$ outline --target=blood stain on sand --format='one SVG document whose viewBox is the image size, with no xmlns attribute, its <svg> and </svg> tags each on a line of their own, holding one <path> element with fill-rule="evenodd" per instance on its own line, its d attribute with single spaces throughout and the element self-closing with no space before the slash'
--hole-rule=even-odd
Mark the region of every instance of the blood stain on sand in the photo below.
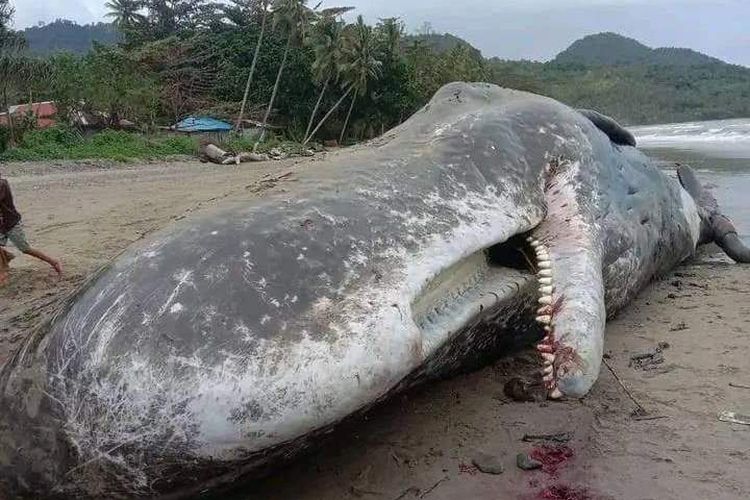
<svg viewBox="0 0 750 500">
<path fill-rule="evenodd" d="M 538 499 L 543 500 L 594 500 L 590 493 L 586 488 L 580 488 L 559 484 L 552 486 L 546 488 L 539 493 Z"/>
<path fill-rule="evenodd" d="M 533 448 L 530 454 L 530 457 L 542 464 L 542 471 L 550 476 L 557 477 L 560 468 L 573 458 L 575 454 L 572 448 L 564 445 L 559 445 L 555 446 L 549 445 L 541 445 Z"/>
<path fill-rule="evenodd" d="M 565 466 L 575 457 L 575 453 L 573 449 L 568 446 L 562 445 L 541 445 L 533 448 L 529 456 L 542 464 L 541 471 L 552 479 L 556 481 L 559 475 L 560 469 Z M 594 498 L 587 488 L 576 487 L 561 483 L 557 483 L 545 487 L 535 496 L 539 500 L 592 500 Z"/>
</svg>

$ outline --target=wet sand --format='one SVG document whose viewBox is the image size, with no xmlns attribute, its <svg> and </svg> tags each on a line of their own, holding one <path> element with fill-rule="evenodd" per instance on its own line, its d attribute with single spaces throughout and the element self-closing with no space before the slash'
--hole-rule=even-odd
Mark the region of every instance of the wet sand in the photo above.
<svg viewBox="0 0 750 500">
<path fill-rule="evenodd" d="M 721 257 L 702 256 L 648 287 L 607 329 L 607 362 L 634 398 L 629 397 L 611 371 L 605 368 L 591 395 L 584 400 L 555 403 L 512 403 L 503 393 L 503 385 L 512 376 L 531 373 L 537 367 L 533 353 L 523 351 L 474 373 L 424 386 L 387 402 L 360 420 L 346 424 L 323 447 L 263 480 L 237 486 L 230 499 L 505 499 L 742 499 L 750 493 L 750 426 L 720 422 L 716 416 L 725 409 L 750 415 L 750 267 L 736 266 Z M 10 180 L 32 244 L 61 257 L 67 270 L 61 281 L 45 265 L 24 257 L 15 259 L 9 285 L 0 290 L 0 364 L 4 363 L 58 303 L 90 274 L 134 241 L 175 220 L 219 203 L 251 199 L 293 181 L 296 169 L 314 168 L 317 158 L 225 167 L 189 162 L 155 163 L 144 165 L 73 164 L 3 165 L 0 171 Z M 532 453 L 546 463 L 541 471 L 523 472 L 516 467 L 516 453 Z M 472 464 L 482 453 L 505 468 L 501 475 L 483 474 Z M 561 442 L 523 441 L 524 435 L 560 434 Z M 635 399 L 647 412 L 646 417 L 634 417 Z"/>
</svg>

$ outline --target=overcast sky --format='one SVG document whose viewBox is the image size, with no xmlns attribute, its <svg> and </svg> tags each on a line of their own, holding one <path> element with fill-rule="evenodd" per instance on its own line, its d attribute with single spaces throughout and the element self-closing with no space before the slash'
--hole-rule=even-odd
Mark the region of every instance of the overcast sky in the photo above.
<svg viewBox="0 0 750 500">
<path fill-rule="evenodd" d="M 380 17 L 400 16 L 412 31 L 428 21 L 437 32 L 450 32 L 464 38 L 482 50 L 485 55 L 513 59 L 547 60 L 582 36 L 603 31 L 612 31 L 635 38 L 651 46 L 671 46 L 688 47 L 734 63 L 750 66 L 750 0 L 324 0 L 325 6 L 352 5 L 372 23 Z M 105 13 L 104 0 L 11 0 L 17 6 L 16 27 L 23 27 L 60 18 L 72 19 L 82 23 L 102 20 Z M 315 4 L 318 0 L 310 0 L 308 4 Z"/>
</svg>

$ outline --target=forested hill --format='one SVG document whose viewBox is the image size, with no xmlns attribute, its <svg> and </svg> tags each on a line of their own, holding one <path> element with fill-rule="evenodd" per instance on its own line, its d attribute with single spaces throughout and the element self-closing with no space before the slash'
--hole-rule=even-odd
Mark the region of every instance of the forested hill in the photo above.
<svg viewBox="0 0 750 500">
<path fill-rule="evenodd" d="M 431 34 L 425 34 L 409 35 L 404 38 L 404 47 L 408 48 L 414 44 L 424 44 L 438 54 L 443 54 L 457 47 L 462 47 L 467 48 L 473 57 L 478 58 L 482 58 L 482 53 L 465 40 L 449 33 L 441 34 L 429 33 Z"/>
<path fill-rule="evenodd" d="M 750 117 L 750 68 L 730 64 L 690 49 L 678 48 L 650 48 L 635 40 L 610 33 L 589 36 L 575 42 L 552 61 L 545 63 L 493 59 L 488 62 L 489 80 L 506 86 L 548 95 L 572 106 L 597 109 L 616 118 L 626 124 L 643 124 Z"/>
<path fill-rule="evenodd" d="M 720 60 L 690 49 L 680 48 L 661 48 L 653 49 L 633 39 L 613 33 L 601 33 L 587 36 L 576 41 L 568 48 L 557 56 L 553 62 L 557 64 L 577 64 L 591 66 L 655 65 L 676 66 L 693 66 L 722 63 Z"/>
<path fill-rule="evenodd" d="M 58 52 L 67 52 L 79 54 L 83 54 L 89 51 L 95 42 L 107 45 L 117 43 L 120 39 L 120 35 L 112 25 L 107 23 L 100 23 L 85 25 L 80 25 L 70 20 L 58 20 L 49 24 L 43 24 L 25 29 L 22 33 L 27 42 L 30 51 L 37 55 L 46 55 Z"/>
</svg>

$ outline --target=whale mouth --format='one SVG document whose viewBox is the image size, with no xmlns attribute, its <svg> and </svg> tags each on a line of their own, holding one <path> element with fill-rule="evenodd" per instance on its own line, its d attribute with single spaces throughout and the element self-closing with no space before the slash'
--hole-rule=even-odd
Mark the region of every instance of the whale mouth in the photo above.
<svg viewBox="0 0 750 500">
<path fill-rule="evenodd" d="M 526 240 L 527 234 L 520 234 L 502 242 L 480 250 L 444 269 L 429 281 L 411 303 L 412 319 L 420 330 L 423 341 L 423 355 L 427 357 L 458 334 L 479 323 L 487 324 L 499 333 L 508 326 L 506 321 L 498 317 L 498 311 L 519 310 L 526 318 L 525 325 L 533 329 L 536 336 L 541 335 L 533 321 L 536 299 L 537 279 L 535 275 L 537 270 L 533 249 Z"/>
</svg>

